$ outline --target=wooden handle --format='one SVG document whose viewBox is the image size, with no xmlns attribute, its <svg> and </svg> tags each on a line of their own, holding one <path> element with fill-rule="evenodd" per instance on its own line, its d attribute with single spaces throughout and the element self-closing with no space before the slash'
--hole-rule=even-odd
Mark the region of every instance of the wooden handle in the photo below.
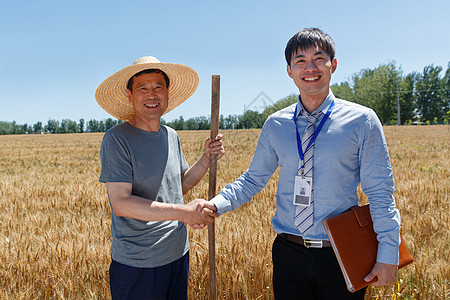
<svg viewBox="0 0 450 300">
<path fill-rule="evenodd" d="M 213 222 L 208 227 L 209 260 L 209 275 L 210 295 L 210 299 L 217 299 L 216 267 L 215 258 L 215 223 Z M 218 135 L 219 119 L 220 91 L 220 75 L 212 75 L 212 87 L 211 110 L 211 126 L 210 137 L 214 139 Z M 217 155 L 211 153 L 209 163 L 209 191 L 208 196 L 210 201 L 215 196 L 216 192 L 217 161 Z"/>
</svg>

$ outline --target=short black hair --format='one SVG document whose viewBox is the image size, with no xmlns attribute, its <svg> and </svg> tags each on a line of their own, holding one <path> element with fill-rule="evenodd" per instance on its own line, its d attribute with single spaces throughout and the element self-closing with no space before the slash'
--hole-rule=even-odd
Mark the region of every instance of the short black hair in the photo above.
<svg viewBox="0 0 450 300">
<path fill-rule="evenodd" d="M 143 74 L 158 73 L 162 74 L 165 80 L 167 89 L 169 88 L 170 81 L 166 73 L 158 69 L 146 69 L 144 70 L 139 72 L 133 75 L 128 81 L 126 86 L 128 90 L 132 91 L 132 89 L 134 78 L 135 78 Z"/>
<path fill-rule="evenodd" d="M 294 35 L 288 42 L 286 46 L 285 52 L 285 56 L 287 64 L 290 65 L 291 60 L 293 55 L 299 50 L 305 51 L 312 47 L 317 47 L 324 51 L 330 58 L 332 61 L 335 57 L 335 45 L 333 39 L 329 35 L 325 33 L 321 30 L 317 28 L 305 28 Z"/>
</svg>

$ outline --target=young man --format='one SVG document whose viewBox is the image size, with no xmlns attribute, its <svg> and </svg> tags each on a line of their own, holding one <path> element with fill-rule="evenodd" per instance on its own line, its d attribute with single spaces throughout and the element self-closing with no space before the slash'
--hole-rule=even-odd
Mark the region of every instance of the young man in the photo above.
<svg viewBox="0 0 450 300">
<path fill-rule="evenodd" d="M 364 299 L 365 289 L 352 293 L 347 291 L 345 282 L 322 223 L 326 219 L 337 215 L 358 204 L 357 188 L 360 182 L 369 200 L 373 220 L 379 243 L 377 261 L 365 281 L 369 281 L 376 276 L 378 280 L 372 285 L 385 285 L 393 283 L 397 272 L 400 218 L 393 196 L 394 186 L 392 171 L 382 127 L 375 113 L 369 108 L 335 98 L 329 87 L 331 77 L 337 66 L 334 43 L 330 36 L 316 28 L 308 28 L 297 33 L 288 42 L 285 52 L 287 64 L 287 72 L 299 89 L 300 94 L 298 103 L 276 112 L 268 118 L 263 127 L 253 159 L 248 170 L 233 183 L 228 185 L 213 200 L 219 214 L 232 210 L 247 202 L 264 187 L 276 169 L 280 167 L 277 195 L 277 210 L 273 220 L 273 228 L 278 234 L 273 245 L 273 283 L 275 299 Z"/>
<path fill-rule="evenodd" d="M 198 76 L 193 70 L 186 66 L 176 64 L 160 63 L 155 57 L 144 57 L 106 79 L 96 91 L 96 100 L 108 113 L 126 122 L 108 130 L 103 139 L 101 149 L 101 162 L 102 166 L 100 182 L 105 182 L 112 211 L 111 231 L 112 235 L 110 278 L 112 299 L 187 299 L 187 292 L 189 261 L 188 251 L 189 247 L 186 225 L 199 224 L 203 226 L 212 222 L 217 214 L 210 209 L 215 207 L 206 201 L 197 199 L 185 205 L 183 201 L 183 195 L 199 182 L 208 168 L 210 153 L 217 154 L 220 159 L 224 152 L 220 134 L 214 141 L 206 139 L 203 156 L 193 165 L 189 167 L 183 154 L 178 136 L 174 130 L 160 124 L 161 116 L 179 105 L 193 94 L 198 84 Z"/>
</svg>

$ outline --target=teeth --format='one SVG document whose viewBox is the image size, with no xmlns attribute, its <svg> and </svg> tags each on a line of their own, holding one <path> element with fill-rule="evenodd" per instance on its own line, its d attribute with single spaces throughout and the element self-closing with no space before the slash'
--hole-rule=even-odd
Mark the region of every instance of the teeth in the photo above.
<svg viewBox="0 0 450 300">
<path fill-rule="evenodd" d="M 319 79 L 319 76 L 315 76 L 313 77 L 305 77 L 304 80 L 309 81 L 313 81 Z"/>
<path fill-rule="evenodd" d="M 157 106 L 160 104 L 143 104 L 147 107 L 148 107 L 152 108 Z"/>
</svg>

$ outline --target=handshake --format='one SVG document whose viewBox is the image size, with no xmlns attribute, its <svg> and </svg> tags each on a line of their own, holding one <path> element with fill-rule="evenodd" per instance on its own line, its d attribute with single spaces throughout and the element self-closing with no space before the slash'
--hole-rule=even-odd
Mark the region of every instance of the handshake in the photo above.
<svg viewBox="0 0 450 300">
<path fill-rule="evenodd" d="M 184 205 L 186 212 L 183 216 L 183 221 L 185 225 L 189 225 L 195 229 L 203 229 L 207 225 L 211 224 L 215 219 L 218 215 L 216 206 L 212 202 L 201 199 L 195 199 Z"/>
</svg>

